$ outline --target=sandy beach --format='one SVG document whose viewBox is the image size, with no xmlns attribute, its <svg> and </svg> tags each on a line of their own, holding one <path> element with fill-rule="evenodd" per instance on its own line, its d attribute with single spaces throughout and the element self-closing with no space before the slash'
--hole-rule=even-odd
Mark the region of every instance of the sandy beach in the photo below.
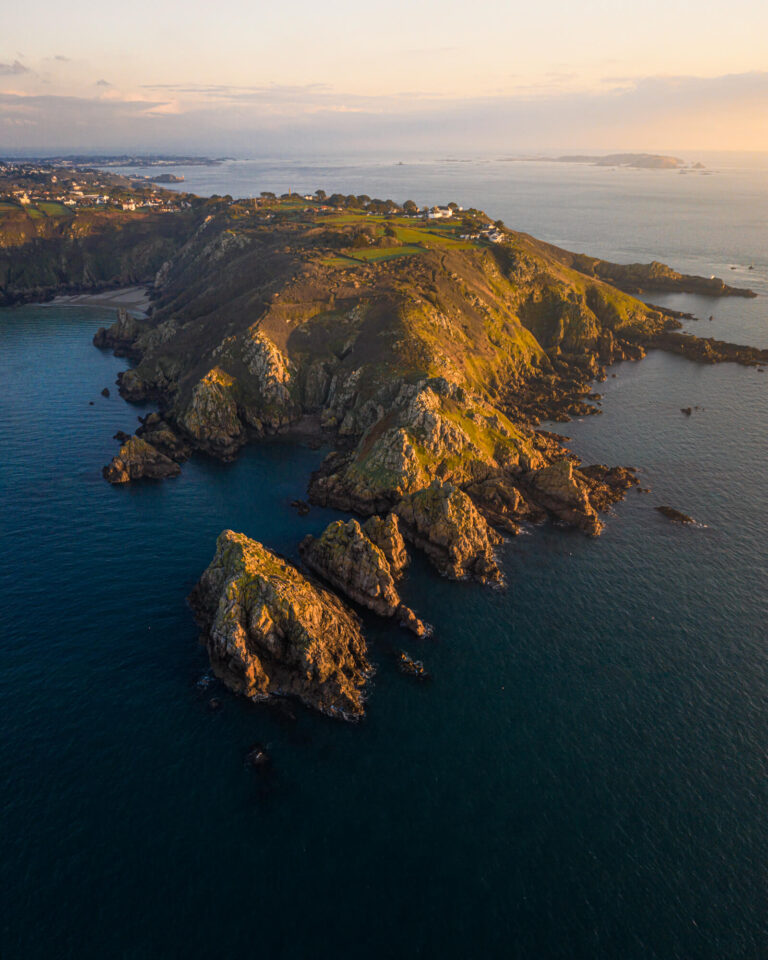
<svg viewBox="0 0 768 960">
<path fill-rule="evenodd" d="M 58 296 L 50 303 L 57 305 L 92 306 L 123 308 L 133 313 L 147 314 L 149 306 L 149 296 L 147 288 L 143 286 L 133 286 L 91 294 L 79 294 Z"/>
</svg>

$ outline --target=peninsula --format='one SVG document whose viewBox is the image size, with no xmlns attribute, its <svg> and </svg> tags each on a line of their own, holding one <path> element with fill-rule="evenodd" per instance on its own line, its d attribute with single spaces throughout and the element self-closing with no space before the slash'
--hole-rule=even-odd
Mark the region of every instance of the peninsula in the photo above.
<svg viewBox="0 0 768 960">
<path fill-rule="evenodd" d="M 117 382 L 125 399 L 157 404 L 133 436 L 118 433 L 120 448 L 104 475 L 113 484 L 175 476 L 194 451 L 232 460 L 243 445 L 280 434 L 315 437 L 333 448 L 308 484 L 309 502 L 339 509 L 346 516 L 301 544 L 302 569 L 238 532 L 222 532 L 213 559 L 189 599 L 205 635 L 214 670 L 232 689 L 257 699 L 289 694 L 334 717 L 362 717 L 370 667 L 361 626 L 350 600 L 425 637 L 431 629 L 402 603 L 397 585 L 407 566 L 409 550 L 421 550 L 443 576 L 498 584 L 504 580 L 494 552 L 502 536 L 548 519 L 598 536 L 606 513 L 637 481 L 633 468 L 581 463 L 541 422 L 599 413 L 593 388 L 611 362 L 641 359 L 648 349 L 670 350 L 699 362 L 767 363 L 768 352 L 683 334 L 678 316 L 637 298 L 661 290 L 691 290 L 711 296 L 755 295 L 717 280 L 683 275 L 659 263 L 619 265 L 566 251 L 510 229 L 477 209 L 433 208 L 320 191 L 306 196 L 265 194 L 254 200 L 188 198 L 176 214 L 130 211 L 137 221 L 94 227 L 90 236 L 104 257 L 113 243 L 121 250 L 111 273 L 83 270 L 58 277 L 60 289 L 146 281 L 152 293 L 149 317 L 120 314 L 93 342 L 132 361 Z M 77 238 L 64 229 L 41 244 L 23 240 L 0 249 L 0 290 L 6 302 L 59 292 L 48 264 L 70 251 Z"/>
</svg>

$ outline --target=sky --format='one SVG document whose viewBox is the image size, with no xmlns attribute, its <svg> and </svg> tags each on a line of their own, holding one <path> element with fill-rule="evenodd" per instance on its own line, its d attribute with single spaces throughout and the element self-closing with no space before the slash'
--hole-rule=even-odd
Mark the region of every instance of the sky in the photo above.
<svg viewBox="0 0 768 960">
<path fill-rule="evenodd" d="M 17 2 L 4 6 L 0 36 L 0 155 L 26 151 L 125 152 L 181 152 L 245 156 L 358 153 L 425 154 L 447 151 L 452 155 L 557 153 L 564 150 L 605 151 L 768 150 L 768 2 L 662 0 L 525 0 L 324 0 L 135 0 L 124 6 L 89 0 Z"/>
</svg>

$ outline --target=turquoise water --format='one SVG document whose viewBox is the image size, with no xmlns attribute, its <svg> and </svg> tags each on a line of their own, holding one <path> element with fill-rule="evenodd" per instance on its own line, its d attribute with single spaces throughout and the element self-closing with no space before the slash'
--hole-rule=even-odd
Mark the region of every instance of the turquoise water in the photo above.
<svg viewBox="0 0 768 960">
<path fill-rule="evenodd" d="M 218 713 L 205 705 L 218 688 L 199 686 L 208 665 L 184 597 L 212 555 L 215 536 L 225 525 L 245 532 L 292 557 L 303 533 L 320 530 L 335 513 L 316 509 L 300 519 L 289 505 L 324 452 L 278 443 L 248 449 L 234 465 L 195 457 L 178 480 L 117 490 L 102 481 L 99 468 L 115 450 L 114 431 L 130 428 L 141 409 L 99 394 L 126 364 L 89 344 L 106 314 L 96 309 L 27 306 L 0 312 L 0 598 L 2 826 L 0 956 L 10 958 L 332 957 L 474 957 L 758 960 L 768 953 L 766 919 L 768 686 L 766 637 L 768 375 L 729 365 L 702 367 L 656 352 L 639 364 L 619 364 L 603 386 L 603 415 L 560 427 L 585 459 L 638 465 L 651 494 L 629 493 L 598 540 L 544 526 L 504 544 L 505 591 L 443 581 L 416 557 L 403 591 L 406 601 L 437 628 L 434 640 L 421 642 L 366 617 L 377 672 L 365 723 L 351 727 L 297 709 L 296 719 L 228 697 Z M 765 300 L 704 302 L 707 328 L 752 342 L 766 342 Z M 625 195 L 610 220 L 611 195 L 592 197 L 595 223 L 609 223 L 590 248 L 605 253 L 629 209 L 641 223 L 641 203 Z M 745 264 L 747 248 L 766 250 L 762 225 L 739 232 L 732 223 L 719 256 Z M 395 672 L 392 654 L 401 643 L 424 659 L 435 679 L 422 686 Z M 266 742 L 275 762 L 265 778 L 243 765 L 252 742 Z M 674 505 L 701 521 L 695 529 L 672 526 L 652 509 L 659 502 Z M 662 231 L 651 255 L 673 260 Z M 581 212 L 564 216 L 564 234 L 581 224 Z M 655 240 L 651 227 L 635 244 L 647 251 Z M 755 287 L 765 283 L 766 270 L 755 261 Z M 574 183 L 574 210 L 589 203 Z M 543 200 L 542 223 L 556 214 Z M 690 247 L 704 257 L 696 230 Z M 679 407 L 703 406 L 688 419 Z"/>
</svg>

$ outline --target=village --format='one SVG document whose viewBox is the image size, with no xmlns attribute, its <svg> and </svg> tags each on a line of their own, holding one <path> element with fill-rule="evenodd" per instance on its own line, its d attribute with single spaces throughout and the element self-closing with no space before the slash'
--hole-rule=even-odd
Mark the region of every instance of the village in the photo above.
<svg viewBox="0 0 768 960">
<path fill-rule="evenodd" d="M 84 208 L 110 208 L 123 211 L 151 210 L 157 212 L 176 213 L 191 206 L 185 195 L 159 189 L 148 181 L 136 182 L 131 179 L 86 168 L 64 169 L 40 163 L 24 163 L 0 160 L 0 212 L 7 213 L 20 208 L 32 216 L 53 216 Z"/>
</svg>

